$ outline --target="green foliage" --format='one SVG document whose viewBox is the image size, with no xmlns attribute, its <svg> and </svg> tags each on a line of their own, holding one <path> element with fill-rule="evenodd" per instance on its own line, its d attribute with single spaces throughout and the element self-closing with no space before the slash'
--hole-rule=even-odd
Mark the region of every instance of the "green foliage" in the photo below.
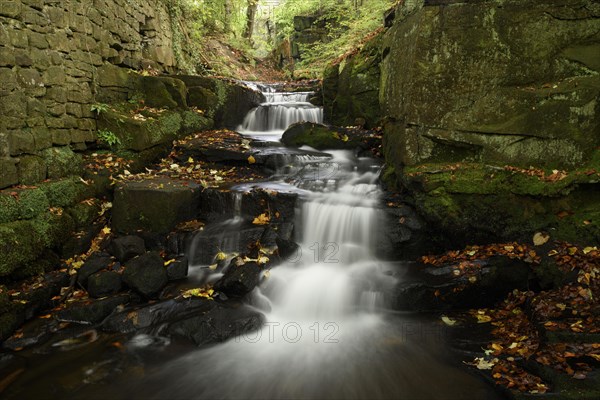
<svg viewBox="0 0 600 400">
<path fill-rule="evenodd" d="M 97 137 L 99 142 L 104 143 L 111 147 L 121 145 L 121 140 L 116 135 L 116 134 L 111 131 L 107 130 L 99 130 L 97 133 Z"/>
<path fill-rule="evenodd" d="M 322 34 L 322 40 L 307 44 L 299 44 L 302 60 L 295 66 L 296 70 L 305 70 L 304 73 L 308 75 L 319 76 L 327 64 L 356 48 L 369 33 L 383 26 L 383 13 L 395 4 L 396 0 L 288 0 L 276 10 L 276 22 L 279 35 L 281 39 L 293 39 L 297 33 L 294 27 L 294 16 L 315 16 L 316 20 L 313 26 L 319 27 Z"/>
<path fill-rule="evenodd" d="M 104 103 L 94 103 L 96 104 L 92 104 L 89 111 L 96 112 L 98 116 L 99 115 L 109 110 L 109 105 Z"/>
</svg>

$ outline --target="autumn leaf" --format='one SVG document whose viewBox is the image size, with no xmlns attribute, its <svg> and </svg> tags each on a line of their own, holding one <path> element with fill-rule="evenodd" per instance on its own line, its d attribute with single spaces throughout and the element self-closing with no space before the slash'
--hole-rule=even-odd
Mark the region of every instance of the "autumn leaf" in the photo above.
<svg viewBox="0 0 600 400">
<path fill-rule="evenodd" d="M 258 217 L 254 218 L 253 222 L 252 223 L 256 225 L 265 225 L 269 223 L 270 222 L 270 218 L 267 213 L 262 213 L 264 214 L 260 214 Z"/>
<path fill-rule="evenodd" d="M 247 158 L 249 164 L 254 164 L 256 163 L 256 159 L 251 155 Z"/>
<path fill-rule="evenodd" d="M 451 326 L 455 325 L 457 321 L 450 318 L 444 315 L 441 318 L 441 319 L 446 325 Z"/>
<path fill-rule="evenodd" d="M 550 238 L 550 236 L 548 234 L 540 232 L 536 232 L 533 237 L 533 242 L 535 246 L 540 246 L 546 243 L 547 243 Z"/>
<path fill-rule="evenodd" d="M 182 296 L 185 298 L 197 297 L 204 298 L 212 300 L 212 296 L 214 293 L 214 289 L 207 287 L 203 287 L 201 288 L 195 288 L 187 290 L 182 292 Z"/>
</svg>

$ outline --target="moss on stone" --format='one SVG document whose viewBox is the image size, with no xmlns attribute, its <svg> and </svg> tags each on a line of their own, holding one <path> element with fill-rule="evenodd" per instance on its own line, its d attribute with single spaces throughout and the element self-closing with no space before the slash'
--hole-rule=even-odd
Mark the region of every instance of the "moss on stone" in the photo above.
<svg viewBox="0 0 600 400">
<path fill-rule="evenodd" d="M 182 114 L 182 131 L 181 133 L 185 135 L 196 132 L 206 130 L 211 128 L 213 124 L 211 120 L 193 111 L 183 111 Z"/>
<path fill-rule="evenodd" d="M 356 138 L 350 137 L 341 131 L 321 124 L 311 123 L 298 123 L 291 126 L 284 132 L 281 141 L 287 146 L 301 146 L 306 145 L 319 150 L 328 149 L 354 149 L 361 146 L 361 142 Z M 343 140 L 344 135 L 347 140 Z"/>
<path fill-rule="evenodd" d="M 40 184 L 40 188 L 46 195 L 51 206 L 56 207 L 67 207 L 83 200 L 93 194 L 91 189 L 77 178 L 69 178 L 55 181 L 47 182 Z"/>
<path fill-rule="evenodd" d="M 81 156 L 73 152 L 71 148 L 67 146 L 62 147 L 53 147 L 42 151 L 42 156 L 47 166 L 47 174 L 48 178 L 53 179 L 61 178 L 72 175 L 80 175 L 83 169 Z"/>
<path fill-rule="evenodd" d="M 85 227 L 91 225 L 98 217 L 100 210 L 99 202 L 94 199 L 87 199 L 90 201 L 86 201 L 78 203 L 67 209 L 67 211 L 73 219 L 74 223 L 76 227 Z"/>
<path fill-rule="evenodd" d="M 22 264 L 35 260 L 44 248 L 44 240 L 37 234 L 32 221 L 17 221 L 0 225 L 0 276 L 8 276 L 17 268 Z"/>
</svg>

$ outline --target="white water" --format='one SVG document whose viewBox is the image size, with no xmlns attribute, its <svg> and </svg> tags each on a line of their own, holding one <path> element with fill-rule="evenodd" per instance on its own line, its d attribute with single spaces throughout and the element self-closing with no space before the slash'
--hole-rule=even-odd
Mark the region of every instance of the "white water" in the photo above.
<svg viewBox="0 0 600 400">
<path fill-rule="evenodd" d="M 314 92 L 275 92 L 273 88 L 262 84 L 248 84 L 256 90 L 261 90 L 266 98 L 266 102 L 251 110 L 245 118 L 242 124 L 238 127 L 237 131 L 243 134 L 268 140 L 278 140 L 284 131 L 291 125 L 298 122 L 308 122 L 323 123 L 323 109 L 315 106 L 308 102 Z"/>
<path fill-rule="evenodd" d="M 222 344 L 193 352 L 162 366 L 159 372 L 150 376 L 143 386 L 144 398 L 199 399 L 219 398 L 240 399 L 403 398 L 407 399 L 492 398 L 464 373 L 441 362 L 433 351 L 440 353 L 441 341 L 437 331 L 421 332 L 422 323 L 385 312 L 386 292 L 394 282 L 394 278 L 385 273 L 385 263 L 378 261 L 373 251 L 380 221 L 376 207 L 381 193 L 377 184 L 378 166 L 370 159 L 357 159 L 349 152 L 333 151 L 330 158 L 301 156 L 289 169 L 286 181 L 300 189 L 303 199 L 297 209 L 296 234 L 301 250 L 282 265 L 272 269 L 270 276 L 252 293 L 251 303 L 265 314 L 267 322 L 261 330 L 240 336 Z"/>
</svg>

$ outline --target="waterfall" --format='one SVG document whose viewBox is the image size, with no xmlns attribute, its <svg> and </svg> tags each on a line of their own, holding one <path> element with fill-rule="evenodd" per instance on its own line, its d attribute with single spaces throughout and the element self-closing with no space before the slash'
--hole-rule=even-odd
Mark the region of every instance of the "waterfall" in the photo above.
<svg viewBox="0 0 600 400">
<path fill-rule="evenodd" d="M 309 101 L 314 92 L 277 92 L 274 87 L 263 84 L 253 83 L 246 83 L 252 88 L 262 91 L 266 99 L 266 102 L 251 110 L 237 130 L 242 134 L 265 139 L 277 140 L 286 129 L 294 123 L 304 121 L 306 122 L 323 123 L 323 108 L 312 105 Z"/>
</svg>

